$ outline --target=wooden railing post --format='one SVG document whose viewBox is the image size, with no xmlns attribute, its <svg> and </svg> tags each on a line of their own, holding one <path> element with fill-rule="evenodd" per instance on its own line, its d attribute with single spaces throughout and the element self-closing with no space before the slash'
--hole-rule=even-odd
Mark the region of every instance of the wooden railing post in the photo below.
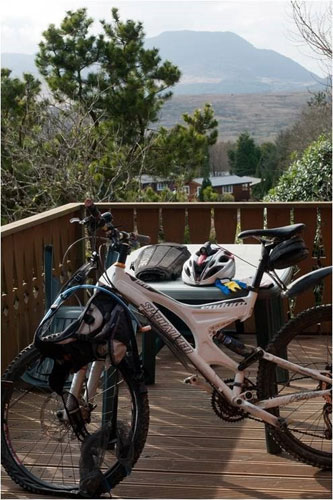
<svg viewBox="0 0 333 500">
<path fill-rule="evenodd" d="M 207 206 L 204 203 L 198 204 L 194 203 L 188 207 L 188 219 L 189 231 L 190 243 L 203 243 L 209 240 L 210 235 L 211 231 L 211 220 L 212 222 L 211 208 L 208 203 Z"/>
<path fill-rule="evenodd" d="M 214 222 L 216 237 L 217 242 L 234 244 L 236 237 L 236 232 L 238 220 L 238 208 L 235 204 L 231 203 L 229 204 L 222 204 L 222 206 L 214 206 Z"/>
<path fill-rule="evenodd" d="M 184 243 L 185 231 L 185 208 L 180 205 L 179 209 L 177 204 L 173 204 L 172 206 L 164 207 L 162 209 L 162 227 L 165 241 L 169 242 Z"/>
</svg>

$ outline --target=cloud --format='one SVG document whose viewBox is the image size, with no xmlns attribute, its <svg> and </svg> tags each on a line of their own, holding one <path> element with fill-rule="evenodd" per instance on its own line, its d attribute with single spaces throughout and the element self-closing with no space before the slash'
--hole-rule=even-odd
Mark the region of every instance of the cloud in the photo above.
<svg viewBox="0 0 333 500">
<path fill-rule="evenodd" d="M 291 17 L 289 0 L 223 0 L 219 1 L 201 0 L 162 0 L 158 1 L 150 0 L 123 1 L 99 0 L 58 0 L 54 2 L 43 0 L 10 0 L 4 3 L 2 21 L 2 52 L 35 53 L 42 38 L 42 33 L 52 23 L 59 25 L 68 10 L 75 10 L 86 6 L 89 15 L 96 20 L 94 30 L 99 31 L 99 20 L 104 19 L 109 20 L 112 6 L 118 7 L 122 19 L 132 19 L 143 22 L 145 32 L 148 37 L 155 36 L 164 31 L 179 30 L 218 31 L 231 31 L 244 38 L 258 48 L 272 49 L 299 62 L 312 71 L 319 70 L 317 61 L 306 56 L 291 39 L 290 34 L 294 28 Z M 315 7 L 329 2 L 307 2 Z"/>
</svg>

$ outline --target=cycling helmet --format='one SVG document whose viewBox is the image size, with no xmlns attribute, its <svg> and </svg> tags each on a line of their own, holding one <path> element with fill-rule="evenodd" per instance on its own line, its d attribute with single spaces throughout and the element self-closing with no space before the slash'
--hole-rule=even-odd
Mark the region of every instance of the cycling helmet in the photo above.
<svg viewBox="0 0 333 500">
<path fill-rule="evenodd" d="M 277 244 L 271 252 L 269 257 L 270 265 L 270 270 L 277 269 L 284 269 L 295 265 L 299 262 L 305 259 L 309 254 L 309 250 L 308 250 L 302 237 L 296 235 L 289 239 L 281 242 Z"/>
<path fill-rule="evenodd" d="M 197 286 L 211 285 L 215 283 L 216 279 L 232 279 L 235 274 L 235 265 L 234 256 L 226 250 L 216 245 L 207 242 L 184 263 L 182 274 L 182 279 L 184 283 Z"/>
</svg>

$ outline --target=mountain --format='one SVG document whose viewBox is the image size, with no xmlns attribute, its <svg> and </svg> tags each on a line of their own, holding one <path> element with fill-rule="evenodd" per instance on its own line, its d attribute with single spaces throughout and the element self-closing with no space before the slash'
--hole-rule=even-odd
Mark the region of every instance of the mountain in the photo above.
<svg viewBox="0 0 333 500">
<path fill-rule="evenodd" d="M 155 47 L 159 49 L 162 61 L 167 59 L 178 66 L 182 73 L 182 79 L 172 90 L 175 96 L 162 107 L 158 124 L 170 127 L 180 122 L 183 113 L 191 113 L 198 108 L 202 108 L 207 101 L 212 104 L 219 126 L 219 133 L 221 140 L 236 140 L 240 133 L 246 130 L 259 142 L 274 140 L 278 132 L 286 128 L 297 119 L 302 108 L 309 99 L 308 90 L 321 86 L 323 81 L 289 58 L 270 50 L 258 49 L 238 35 L 228 32 L 211 32 L 176 31 L 163 33 L 156 37 L 146 39 L 145 44 L 147 48 Z M 34 64 L 35 55 L 15 54 L 4 53 L 2 57 L 2 67 L 10 67 L 13 76 L 22 76 L 22 72 L 29 72 L 38 77 L 38 71 Z"/>
<path fill-rule="evenodd" d="M 209 94 L 273 92 L 305 90 L 309 88 L 313 88 L 322 83 L 321 79 L 291 59 L 272 50 L 258 49 L 241 37 L 231 32 L 178 31 L 170 31 L 146 40 L 145 47 L 150 48 L 154 47 L 158 48 L 162 60 L 168 59 L 179 67 L 182 72 L 182 78 L 179 84 L 174 89 L 175 94 Z"/>
<path fill-rule="evenodd" d="M 302 91 L 315 88 L 323 83 L 322 79 L 291 59 L 271 50 L 258 49 L 241 37 L 231 32 L 181 31 L 169 31 L 145 40 L 145 47 L 150 48 L 154 47 L 158 48 L 162 61 L 167 59 L 178 66 L 182 73 L 181 81 L 173 89 L 174 93 L 191 95 L 206 94 L 232 94 Z M 34 55 L 2 53 L 2 67 L 10 67 L 13 76 L 22 76 L 22 72 L 30 72 L 38 77 L 38 72 L 34 63 Z"/>
</svg>

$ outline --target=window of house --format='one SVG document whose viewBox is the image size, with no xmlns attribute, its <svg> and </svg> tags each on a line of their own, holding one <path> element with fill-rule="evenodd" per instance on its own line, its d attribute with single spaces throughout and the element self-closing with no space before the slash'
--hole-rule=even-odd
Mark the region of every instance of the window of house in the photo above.
<svg viewBox="0 0 333 500">
<path fill-rule="evenodd" d="M 232 193 L 233 191 L 233 186 L 231 185 L 225 185 L 227 186 L 222 186 L 222 193 Z"/>
<path fill-rule="evenodd" d="M 249 184 L 242 184 L 242 189 L 243 191 L 247 191 L 249 188 Z"/>
<path fill-rule="evenodd" d="M 188 195 L 190 192 L 189 186 L 187 185 L 186 184 L 183 188 L 183 191 Z"/>
<path fill-rule="evenodd" d="M 156 185 L 156 190 L 158 191 L 162 191 L 166 186 L 166 184 L 162 182 L 158 182 Z"/>
<path fill-rule="evenodd" d="M 201 186 L 198 186 L 196 192 L 197 196 L 199 196 L 201 188 Z"/>
</svg>

